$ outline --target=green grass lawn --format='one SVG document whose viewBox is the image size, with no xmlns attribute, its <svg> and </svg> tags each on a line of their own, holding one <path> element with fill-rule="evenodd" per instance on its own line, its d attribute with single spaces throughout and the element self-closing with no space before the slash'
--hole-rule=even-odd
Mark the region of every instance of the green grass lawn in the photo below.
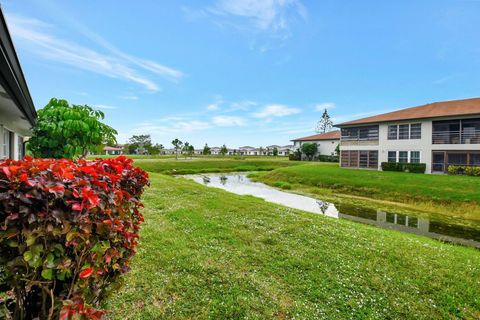
<svg viewBox="0 0 480 320">
<path fill-rule="evenodd" d="M 280 168 L 271 172 L 255 175 L 254 179 L 273 185 L 281 183 L 289 183 L 292 189 L 303 190 L 314 193 L 321 193 L 322 189 L 335 194 L 344 194 L 408 204 L 417 209 L 465 217 L 469 219 L 480 220 L 480 177 L 415 174 L 410 173 L 388 172 L 339 168 L 337 164 L 315 163 L 286 168 Z"/>
<path fill-rule="evenodd" d="M 168 174 L 188 174 L 214 172 L 229 172 L 252 171 L 266 171 L 278 168 L 302 164 L 302 162 L 294 161 L 288 161 L 288 158 L 282 157 L 226 157 L 222 158 L 214 157 L 200 157 L 191 159 L 178 158 L 180 160 L 170 159 L 135 159 L 135 164 L 147 171 Z"/>
<path fill-rule="evenodd" d="M 138 254 L 134 259 L 131 273 L 126 275 L 124 288 L 108 300 L 105 307 L 111 310 L 111 319 L 286 319 L 452 319 L 457 318 L 480 319 L 480 251 L 446 244 L 433 240 L 299 211 L 272 204 L 250 196 L 239 196 L 182 179 L 153 173 L 151 177 L 152 185 L 145 194 L 145 223 L 142 229 Z M 356 171 L 345 171 L 345 175 L 363 175 Z M 315 172 L 313 168 L 297 167 L 302 170 Z M 332 169 L 319 169 L 325 172 L 336 172 Z M 287 173 L 294 168 L 279 170 Z M 404 174 L 406 181 L 412 178 Z"/>
</svg>

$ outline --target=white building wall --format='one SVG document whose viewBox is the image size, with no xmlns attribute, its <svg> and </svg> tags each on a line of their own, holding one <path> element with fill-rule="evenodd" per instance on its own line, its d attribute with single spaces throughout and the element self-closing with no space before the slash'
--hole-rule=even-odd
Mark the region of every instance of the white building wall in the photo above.
<svg viewBox="0 0 480 320">
<path fill-rule="evenodd" d="M 336 155 L 336 151 L 337 145 L 341 142 L 337 139 L 333 139 L 329 140 L 325 140 L 307 141 L 294 141 L 294 145 L 293 149 L 296 150 L 300 148 L 304 143 L 316 143 L 318 147 L 318 150 L 316 155 L 322 155 L 329 156 Z"/>
<path fill-rule="evenodd" d="M 356 145 L 352 144 L 348 145 L 341 145 L 341 150 L 377 150 L 379 158 L 379 170 L 381 167 L 381 162 L 388 162 L 388 151 L 408 151 L 410 156 L 410 151 L 420 151 L 420 163 L 426 163 L 426 173 L 432 173 L 432 151 L 480 151 L 480 144 L 432 144 L 432 138 L 433 126 L 432 124 L 435 119 L 423 119 L 421 120 L 399 121 L 379 124 L 379 138 L 378 143 L 374 142 L 370 142 L 370 145 Z M 392 125 L 409 124 L 416 124 L 421 122 L 421 139 L 392 140 L 388 140 L 388 126 Z M 452 117 L 448 118 L 442 118 L 442 120 L 457 119 L 468 119 L 464 117 Z"/>
</svg>

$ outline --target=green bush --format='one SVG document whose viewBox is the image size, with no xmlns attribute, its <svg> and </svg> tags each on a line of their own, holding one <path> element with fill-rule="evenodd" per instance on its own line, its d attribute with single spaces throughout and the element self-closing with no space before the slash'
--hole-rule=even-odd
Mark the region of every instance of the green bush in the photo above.
<svg viewBox="0 0 480 320">
<path fill-rule="evenodd" d="M 318 161 L 323 162 L 339 162 L 339 156 L 330 155 L 319 155 L 318 157 Z"/>
<path fill-rule="evenodd" d="M 286 190 L 288 190 L 292 188 L 291 184 L 287 182 L 282 181 L 278 181 L 273 183 L 273 186 L 279 188 Z"/>
<path fill-rule="evenodd" d="M 476 166 L 470 166 L 465 169 L 465 173 L 470 176 L 480 176 L 480 167 Z"/>
<path fill-rule="evenodd" d="M 421 173 L 425 173 L 426 169 L 426 164 L 424 163 L 408 163 L 386 162 L 382 162 L 381 166 L 383 171 L 395 171 L 400 172 Z"/>
<path fill-rule="evenodd" d="M 451 175 L 461 175 L 476 176 L 480 176 L 480 167 L 474 166 L 463 166 L 453 165 L 449 165 L 448 168 L 448 173 Z"/>
</svg>

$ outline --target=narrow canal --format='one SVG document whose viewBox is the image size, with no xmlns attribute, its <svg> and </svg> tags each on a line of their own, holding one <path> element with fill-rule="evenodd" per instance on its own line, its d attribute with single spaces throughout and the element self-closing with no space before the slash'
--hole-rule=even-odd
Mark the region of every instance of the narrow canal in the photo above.
<svg viewBox="0 0 480 320">
<path fill-rule="evenodd" d="M 329 203 L 321 200 L 293 193 L 282 191 L 258 182 L 253 182 L 247 177 L 248 173 L 212 174 L 184 175 L 183 177 L 211 187 L 220 188 L 239 195 L 250 195 L 262 198 L 266 201 L 309 212 L 328 216 L 332 218 L 343 219 L 376 226 L 382 228 L 420 235 L 447 242 L 480 248 L 480 223 L 469 221 L 469 223 L 459 220 L 435 218 L 427 218 L 412 214 L 389 212 L 383 210 L 351 205 Z"/>
</svg>

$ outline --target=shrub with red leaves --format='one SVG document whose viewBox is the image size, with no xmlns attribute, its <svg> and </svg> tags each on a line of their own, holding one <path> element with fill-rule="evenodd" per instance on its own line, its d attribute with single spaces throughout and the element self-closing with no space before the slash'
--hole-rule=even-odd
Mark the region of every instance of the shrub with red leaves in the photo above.
<svg viewBox="0 0 480 320">
<path fill-rule="evenodd" d="M 100 301 L 118 285 L 120 276 L 129 270 L 129 264 L 136 251 L 139 229 L 143 217 L 139 210 L 142 206 L 140 198 L 148 181 L 147 172 L 133 166 L 133 161 L 122 156 L 114 159 L 77 160 L 34 159 L 27 157 L 22 161 L 7 160 L 0 163 L 0 315 L 17 319 L 49 318 L 73 319 L 100 319 L 105 313 L 99 309 Z"/>
</svg>

